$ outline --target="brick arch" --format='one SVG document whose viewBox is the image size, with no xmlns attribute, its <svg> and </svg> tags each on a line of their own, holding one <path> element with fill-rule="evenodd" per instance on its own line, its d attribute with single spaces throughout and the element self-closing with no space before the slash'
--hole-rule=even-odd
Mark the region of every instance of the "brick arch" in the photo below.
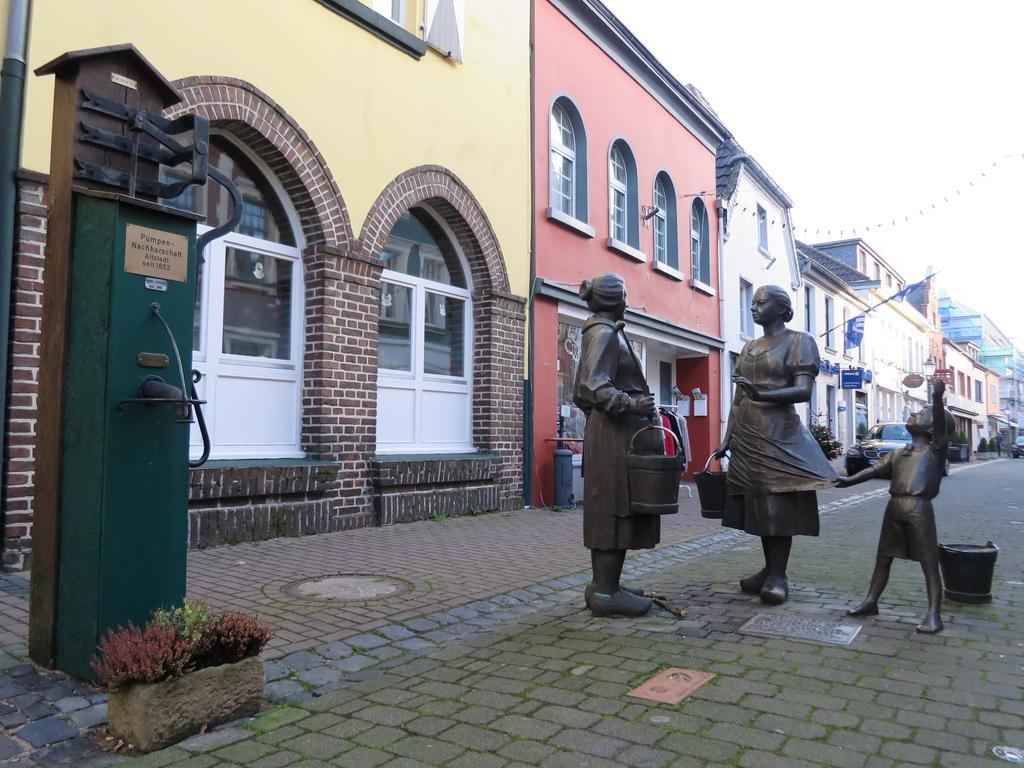
<svg viewBox="0 0 1024 768">
<path fill-rule="evenodd" d="M 378 258 L 394 225 L 400 216 L 412 207 L 421 204 L 429 205 L 447 224 L 466 257 L 470 267 L 474 292 L 508 294 L 509 283 L 503 255 L 489 220 L 476 198 L 456 175 L 442 166 L 424 165 L 405 171 L 387 185 L 370 208 L 360 236 L 364 255 L 371 258 Z"/>
<path fill-rule="evenodd" d="M 325 246 L 346 249 L 353 241 L 351 222 L 339 188 L 323 157 L 311 139 L 279 104 L 253 85 L 240 79 L 216 76 L 192 76 L 174 82 L 184 100 L 168 110 L 168 116 L 175 117 L 184 113 L 195 112 L 208 118 L 213 125 L 237 138 L 262 159 L 282 185 L 300 220 L 307 249 L 318 250 Z"/>
</svg>

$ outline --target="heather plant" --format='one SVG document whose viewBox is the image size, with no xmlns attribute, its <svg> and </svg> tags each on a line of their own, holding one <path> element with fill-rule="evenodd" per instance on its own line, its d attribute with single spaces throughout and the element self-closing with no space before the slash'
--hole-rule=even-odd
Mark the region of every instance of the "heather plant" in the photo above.
<svg viewBox="0 0 1024 768">
<path fill-rule="evenodd" d="M 233 663 L 258 654 L 269 640 L 271 635 L 269 626 L 255 617 L 238 613 L 226 613 L 210 624 L 206 631 L 195 647 L 194 658 L 197 668 Z"/>
<path fill-rule="evenodd" d="M 160 622 L 150 622 L 142 630 L 130 622 L 127 628 L 108 631 L 108 635 L 100 640 L 98 655 L 91 661 L 91 665 L 100 680 L 112 689 L 135 683 L 148 683 L 180 677 L 191 666 L 193 644 L 179 636 L 174 627 Z"/>
<path fill-rule="evenodd" d="M 136 683 L 149 683 L 175 679 L 194 669 L 236 662 L 258 654 L 270 639 L 271 633 L 268 625 L 254 617 L 230 612 L 215 618 L 205 605 L 187 600 L 183 606 L 170 610 L 158 610 L 142 629 L 131 623 L 125 628 L 110 631 L 100 642 L 97 654 L 90 663 L 99 680 L 113 690 Z"/>
</svg>

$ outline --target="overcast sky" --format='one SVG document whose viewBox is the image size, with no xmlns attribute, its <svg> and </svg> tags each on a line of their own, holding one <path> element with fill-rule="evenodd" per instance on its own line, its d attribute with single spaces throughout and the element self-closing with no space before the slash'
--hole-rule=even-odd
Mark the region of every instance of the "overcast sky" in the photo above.
<svg viewBox="0 0 1024 768">
<path fill-rule="evenodd" d="M 1024 217 L 1024 2 L 983 0 L 973 3 L 860 0 L 853 2 L 735 0 L 723 4 L 683 0 L 603 0 L 679 80 L 698 87 L 734 135 L 794 200 L 794 224 L 798 239 L 811 243 L 850 237 L 854 229 L 910 282 L 923 278 L 927 265 L 935 267 L 939 287 L 989 316 L 1024 349 L 1024 234 L 1019 233 Z"/>
</svg>

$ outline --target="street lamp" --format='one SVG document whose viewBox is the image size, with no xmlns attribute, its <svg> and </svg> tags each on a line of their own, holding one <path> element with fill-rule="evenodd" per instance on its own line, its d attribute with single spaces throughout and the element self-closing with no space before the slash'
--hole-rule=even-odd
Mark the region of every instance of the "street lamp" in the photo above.
<svg viewBox="0 0 1024 768">
<path fill-rule="evenodd" d="M 927 360 L 923 364 L 923 371 L 926 377 L 926 381 L 930 381 L 936 370 L 936 363 L 930 355 Z"/>
</svg>

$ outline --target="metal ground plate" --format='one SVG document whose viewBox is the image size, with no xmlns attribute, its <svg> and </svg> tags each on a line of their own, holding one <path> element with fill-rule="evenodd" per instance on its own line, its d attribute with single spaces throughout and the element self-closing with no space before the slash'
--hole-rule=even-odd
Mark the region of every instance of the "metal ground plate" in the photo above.
<svg viewBox="0 0 1024 768">
<path fill-rule="evenodd" d="M 676 704 L 688 696 L 694 691 L 716 676 L 706 672 L 672 667 L 665 670 L 627 693 L 628 696 L 661 703 Z"/>
<path fill-rule="evenodd" d="M 774 636 L 806 641 L 843 645 L 850 645 L 863 627 L 859 624 L 846 624 L 837 619 L 797 614 L 777 613 L 758 613 L 738 629 L 742 633 L 763 636 Z"/>
</svg>

